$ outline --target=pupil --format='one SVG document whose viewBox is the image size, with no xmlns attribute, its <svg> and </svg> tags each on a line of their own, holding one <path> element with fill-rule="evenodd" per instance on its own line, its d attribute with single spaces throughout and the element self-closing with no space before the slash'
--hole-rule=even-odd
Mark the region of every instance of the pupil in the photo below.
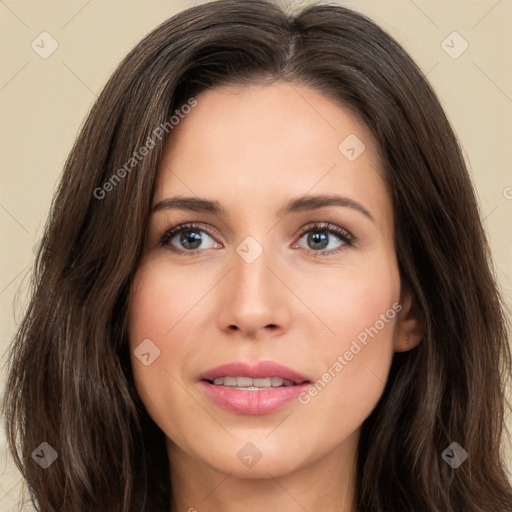
<svg viewBox="0 0 512 512">
<path fill-rule="evenodd" d="M 193 231 L 188 231 L 190 232 L 184 232 L 181 234 L 180 241 L 184 246 L 190 249 L 195 249 L 199 246 L 201 242 L 201 238 L 199 234 L 197 232 Z M 189 241 L 190 241 L 193 246 L 189 246 Z M 196 245 L 193 244 L 196 243 Z"/>
<path fill-rule="evenodd" d="M 312 244 L 313 248 L 320 249 L 321 249 L 325 248 L 328 244 L 328 233 L 324 231 L 322 232 L 318 232 L 314 234 L 310 234 L 309 239 L 309 240 L 313 242 Z"/>
</svg>

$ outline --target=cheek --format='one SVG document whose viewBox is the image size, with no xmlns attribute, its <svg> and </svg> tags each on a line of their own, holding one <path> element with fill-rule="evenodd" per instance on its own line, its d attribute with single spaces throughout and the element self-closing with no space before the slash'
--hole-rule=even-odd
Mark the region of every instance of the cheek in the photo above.
<svg viewBox="0 0 512 512">
<path fill-rule="evenodd" d="M 366 344 L 365 356 L 369 358 L 368 352 L 386 350 L 391 348 L 393 328 L 396 322 L 396 308 L 392 307 L 400 298 L 400 280 L 395 260 L 380 251 L 377 257 L 364 259 L 348 268 L 335 269 L 336 271 L 316 281 L 317 286 L 308 288 L 314 292 L 309 294 L 308 302 L 328 329 L 322 329 L 324 335 L 319 338 L 320 344 L 317 348 L 331 357 L 335 353 L 349 349 L 352 341 L 357 339 L 364 344 L 365 340 L 378 338 L 381 343 Z"/>
<path fill-rule="evenodd" d="M 398 288 L 388 279 L 383 279 L 379 281 L 360 281 L 356 283 L 346 283 L 343 292 L 338 293 L 336 305 L 332 307 L 330 318 L 334 319 L 334 329 L 337 341 L 336 349 L 349 349 L 351 342 L 347 346 L 348 341 L 357 341 L 369 349 L 364 352 L 377 351 L 390 348 L 393 330 L 396 320 L 396 310 L 397 306 L 393 307 L 399 297 Z M 379 343 L 371 344 L 367 343 L 369 339 L 378 339 Z"/>
<path fill-rule="evenodd" d="M 177 273 L 163 272 L 158 263 L 144 264 L 138 270 L 133 283 L 128 314 L 128 327 L 130 356 L 135 384 L 139 395 L 151 416 L 156 420 L 156 411 L 169 407 L 170 403 L 160 403 L 163 397 L 170 401 L 177 394 L 173 390 L 175 383 L 172 377 L 177 373 L 176 364 L 171 361 L 184 361 L 187 347 L 179 340 L 187 340 L 186 336 L 177 335 L 181 326 L 179 319 L 185 316 L 192 300 L 186 297 L 188 289 Z M 173 339 L 172 350 L 166 340 Z"/>
<path fill-rule="evenodd" d="M 201 295 L 201 290 L 191 284 L 189 275 L 179 270 L 175 270 L 157 260 L 143 264 L 139 269 L 135 277 L 132 289 L 129 314 L 129 326 L 130 342 L 135 343 L 145 338 L 153 338 L 163 340 L 172 336 L 175 330 L 179 327 L 178 322 L 186 315 L 192 304 L 198 301 Z"/>
<path fill-rule="evenodd" d="M 302 397 L 304 405 L 316 403 L 317 410 L 329 411 L 329 421 L 338 428 L 349 430 L 356 424 L 360 424 L 371 412 L 380 398 L 384 389 L 393 355 L 394 332 L 399 311 L 400 281 L 398 272 L 392 261 L 387 262 L 382 257 L 377 265 L 348 275 L 340 273 L 338 279 L 330 280 L 326 294 L 315 296 L 316 303 L 329 330 L 322 330 L 325 334 L 317 338 L 315 352 L 320 355 L 323 372 L 308 394 Z"/>
</svg>

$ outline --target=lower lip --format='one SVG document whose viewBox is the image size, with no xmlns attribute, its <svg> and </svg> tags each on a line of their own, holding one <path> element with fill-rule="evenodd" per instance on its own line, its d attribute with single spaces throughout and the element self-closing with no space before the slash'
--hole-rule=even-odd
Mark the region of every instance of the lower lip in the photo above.
<svg viewBox="0 0 512 512">
<path fill-rule="evenodd" d="M 259 415 L 272 413 L 284 407 L 296 399 L 298 395 L 308 387 L 307 383 L 284 387 L 268 388 L 257 391 L 214 385 L 207 381 L 201 381 L 200 384 L 210 399 L 220 406 L 227 410 L 243 414 Z"/>
</svg>

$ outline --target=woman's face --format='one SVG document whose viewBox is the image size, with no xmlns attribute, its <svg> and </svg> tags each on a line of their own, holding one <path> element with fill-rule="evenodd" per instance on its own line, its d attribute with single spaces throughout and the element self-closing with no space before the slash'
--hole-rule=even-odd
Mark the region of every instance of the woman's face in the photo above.
<svg viewBox="0 0 512 512">
<path fill-rule="evenodd" d="M 213 89 L 198 95 L 196 105 L 170 133 L 157 177 L 145 253 L 133 283 L 129 313 L 129 333 L 132 365 L 137 389 L 150 415 L 167 436 L 171 463 L 180 459 L 235 475 L 254 477 L 283 475 L 328 458 L 354 452 L 360 428 L 381 397 L 400 330 L 397 312 L 401 309 L 400 282 L 394 245 L 392 204 L 381 176 L 377 148 L 369 132 L 347 111 L 311 88 L 279 82 L 273 84 Z M 170 228 L 193 223 L 184 233 L 168 233 Z"/>
</svg>

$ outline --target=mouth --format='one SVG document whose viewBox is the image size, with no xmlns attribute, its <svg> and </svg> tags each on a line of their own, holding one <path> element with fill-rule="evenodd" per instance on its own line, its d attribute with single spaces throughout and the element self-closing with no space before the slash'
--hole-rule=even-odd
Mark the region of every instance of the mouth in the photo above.
<svg viewBox="0 0 512 512">
<path fill-rule="evenodd" d="M 218 377 L 212 380 L 207 380 L 207 382 L 216 386 L 221 386 L 251 391 L 258 391 L 266 389 L 295 386 L 296 385 L 293 381 L 279 377 L 254 378 L 245 376 L 231 377 L 233 376 L 226 376 L 222 377 Z"/>
<path fill-rule="evenodd" d="M 271 361 L 260 361 L 251 363 L 241 362 L 237 362 L 220 365 L 205 372 L 199 376 L 199 380 L 206 381 L 215 386 L 221 386 L 256 390 L 283 387 L 289 387 L 306 383 L 311 383 L 311 378 L 281 364 Z"/>
<path fill-rule="evenodd" d="M 289 404 L 313 381 L 311 377 L 304 375 L 278 363 L 270 361 L 262 361 L 254 363 L 247 363 L 241 362 L 225 364 L 211 369 L 200 375 L 198 380 L 207 396 L 220 407 L 241 414 L 265 414 L 273 412 Z"/>
</svg>

